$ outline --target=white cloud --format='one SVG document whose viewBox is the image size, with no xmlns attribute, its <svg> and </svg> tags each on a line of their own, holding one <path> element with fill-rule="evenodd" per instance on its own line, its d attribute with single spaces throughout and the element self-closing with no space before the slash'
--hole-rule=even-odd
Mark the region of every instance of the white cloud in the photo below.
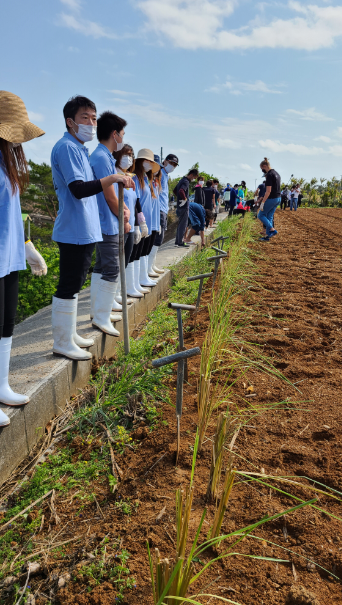
<svg viewBox="0 0 342 605">
<path fill-rule="evenodd" d="M 219 137 L 216 140 L 218 146 L 222 148 L 235 149 L 240 149 L 242 144 L 229 138 L 223 139 Z"/>
<path fill-rule="evenodd" d="M 337 136 L 342 137 L 342 127 L 338 127 L 336 133 Z"/>
<path fill-rule="evenodd" d="M 327 143 L 331 142 L 331 138 L 330 138 L 326 136 L 322 135 L 320 136 L 315 138 L 314 140 L 319 141 L 321 141 Z"/>
<path fill-rule="evenodd" d="M 61 13 L 59 16 L 59 24 L 63 26 L 95 39 L 105 38 L 117 40 L 125 38 L 137 37 L 136 35 L 126 34 L 118 35 L 113 31 L 105 27 L 98 23 L 69 14 Z"/>
<path fill-rule="evenodd" d="M 191 152 L 185 149 L 181 148 L 180 149 L 176 149 L 175 148 L 174 153 L 184 154 L 188 154 Z"/>
<path fill-rule="evenodd" d="M 244 170 L 247 171 L 252 171 L 253 173 L 254 169 L 248 164 L 242 163 L 238 165 L 240 166 L 239 167 Z"/>
<path fill-rule="evenodd" d="M 31 111 L 28 110 L 28 114 L 30 121 L 35 122 L 43 122 L 45 118 L 45 117 L 43 114 Z"/>
<path fill-rule="evenodd" d="M 109 90 L 109 92 L 110 92 L 117 95 L 121 96 L 141 96 L 141 93 L 132 92 L 117 90 Z"/>
<path fill-rule="evenodd" d="M 81 0 L 60 0 L 69 10 L 77 12 L 81 7 Z"/>
<path fill-rule="evenodd" d="M 238 83 L 238 86 L 242 88 L 243 90 L 248 91 L 267 93 L 276 94 L 282 94 L 281 91 L 274 89 L 269 88 L 263 81 L 259 80 L 257 80 L 254 84 L 250 83 Z"/>
<path fill-rule="evenodd" d="M 287 9 L 289 13 L 288 18 L 272 18 L 269 7 L 267 13 L 260 12 L 256 19 L 237 30 L 228 23 L 225 30 L 225 19 L 232 15 L 239 0 L 175 0 L 171 3 L 158 0 L 138 0 L 137 5 L 145 15 L 147 28 L 157 33 L 161 40 L 167 38 L 177 47 L 188 49 L 240 50 L 254 48 L 290 48 L 310 51 L 333 46 L 336 39 L 342 36 L 342 6 L 331 6 L 305 5 L 298 2 L 288 2 Z"/>
<path fill-rule="evenodd" d="M 329 152 L 333 155 L 338 157 L 342 156 L 342 145 L 335 145 L 329 147 Z"/>
<path fill-rule="evenodd" d="M 315 121 L 333 121 L 333 118 L 331 118 L 321 113 L 316 111 L 314 107 L 300 111 L 298 110 L 290 109 L 286 110 L 287 113 L 293 115 L 299 116 L 300 118 L 304 120 Z"/>
<path fill-rule="evenodd" d="M 318 155 L 326 153 L 323 148 L 313 147 L 308 147 L 304 145 L 292 143 L 285 144 L 280 142 L 281 141 L 266 139 L 268 140 L 260 140 L 259 145 L 263 148 L 267 149 L 275 153 L 282 153 L 287 152 L 299 156 L 308 156 Z"/>
<path fill-rule="evenodd" d="M 231 80 L 227 80 L 226 82 L 212 86 L 204 91 L 218 93 L 225 89 L 229 90 L 230 94 L 239 95 L 243 92 L 255 92 L 277 94 L 282 94 L 282 91 L 280 91 L 275 88 L 271 88 L 265 83 L 261 80 L 257 80 L 253 83 L 243 82 L 232 82 Z M 282 85 L 274 85 L 277 87 Z"/>
</svg>

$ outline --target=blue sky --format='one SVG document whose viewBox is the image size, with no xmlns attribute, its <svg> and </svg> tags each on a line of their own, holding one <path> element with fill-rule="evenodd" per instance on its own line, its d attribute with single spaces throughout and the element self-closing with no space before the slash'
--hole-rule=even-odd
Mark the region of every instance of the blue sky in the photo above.
<svg viewBox="0 0 342 605">
<path fill-rule="evenodd" d="M 158 154 L 162 145 L 165 153 L 174 152 L 180 157 L 180 175 L 198 160 L 201 168 L 231 182 L 245 179 L 250 189 L 260 177 L 259 162 L 266 155 L 285 181 L 293 174 L 303 178 L 342 176 L 342 115 L 341 111 L 342 7 L 335 0 L 253 2 L 249 0 L 55 0 L 12 0 L 2 7 L 2 30 L 0 45 L 2 55 L 1 88 L 22 96 L 34 122 L 46 131 L 45 136 L 27 144 L 25 148 L 28 157 L 37 162 L 50 161 L 51 148 L 65 130 L 61 108 L 73 94 L 83 94 L 95 101 L 99 113 L 110 108 L 128 121 L 126 140 L 137 150 L 146 146 Z"/>
</svg>

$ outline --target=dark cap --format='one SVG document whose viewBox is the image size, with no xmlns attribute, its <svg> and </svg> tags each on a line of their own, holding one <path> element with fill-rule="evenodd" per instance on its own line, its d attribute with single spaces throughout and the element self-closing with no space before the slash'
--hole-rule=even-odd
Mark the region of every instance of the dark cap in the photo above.
<svg viewBox="0 0 342 605">
<path fill-rule="evenodd" d="M 179 163 L 179 160 L 177 156 L 173 154 L 168 154 L 166 158 L 165 159 L 165 160 L 173 162 L 177 164 L 178 167 Z"/>
<path fill-rule="evenodd" d="M 155 154 L 154 155 L 154 162 L 158 164 L 161 168 L 162 167 L 164 166 L 162 165 L 160 160 L 160 156 L 159 156 Z"/>
</svg>

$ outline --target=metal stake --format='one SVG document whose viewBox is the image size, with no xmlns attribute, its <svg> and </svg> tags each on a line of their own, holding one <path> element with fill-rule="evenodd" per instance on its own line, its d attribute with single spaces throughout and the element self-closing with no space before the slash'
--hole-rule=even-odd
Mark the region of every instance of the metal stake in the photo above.
<svg viewBox="0 0 342 605">
<path fill-rule="evenodd" d="M 172 355 L 157 359 L 152 361 L 152 367 L 155 368 L 170 364 L 176 362 L 178 363 L 177 374 L 177 388 L 176 409 L 177 431 L 177 445 L 176 464 L 177 466 L 180 448 L 180 421 L 182 414 L 183 395 L 184 375 L 184 367 L 187 359 L 201 354 L 200 347 L 196 347 Z"/>
<path fill-rule="evenodd" d="M 211 277 L 213 274 L 213 272 L 209 273 L 208 273 L 190 277 L 187 278 L 188 283 L 190 281 L 200 280 L 198 293 L 196 305 L 196 312 L 198 312 L 200 303 L 204 279 Z"/>
<path fill-rule="evenodd" d="M 126 281 L 125 274 L 125 253 L 124 248 L 125 244 L 124 239 L 124 197 L 123 184 L 119 182 L 119 258 L 120 272 L 121 286 L 122 308 L 122 312 L 124 336 L 124 347 L 125 355 L 128 355 L 130 351 L 129 330 L 127 299 Z"/>
<path fill-rule="evenodd" d="M 192 305 L 188 305 L 173 303 L 169 303 L 168 306 L 169 308 L 177 310 L 177 317 L 178 329 L 179 341 L 178 350 L 181 351 L 187 350 L 184 346 L 183 324 L 182 323 L 182 310 L 196 310 L 196 307 Z M 188 381 L 188 368 L 187 361 L 185 361 L 185 366 L 183 369 L 185 380 Z"/>
<path fill-rule="evenodd" d="M 223 253 L 221 254 L 217 254 L 217 255 L 213 257 L 210 257 L 206 260 L 211 261 L 215 261 L 215 266 L 213 280 L 212 288 L 212 292 L 214 291 L 214 287 L 218 270 L 218 267 L 221 259 L 227 257 L 227 253 Z"/>
</svg>

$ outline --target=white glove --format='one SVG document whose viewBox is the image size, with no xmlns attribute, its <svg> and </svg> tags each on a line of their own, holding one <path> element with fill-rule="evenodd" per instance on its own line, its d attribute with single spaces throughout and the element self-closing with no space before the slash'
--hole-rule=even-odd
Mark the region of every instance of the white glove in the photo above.
<svg viewBox="0 0 342 605">
<path fill-rule="evenodd" d="M 47 273 L 47 267 L 46 263 L 44 259 L 41 255 L 35 248 L 30 240 L 25 243 L 25 249 L 26 259 L 31 268 L 32 274 L 39 276 L 46 275 Z"/>
<path fill-rule="evenodd" d="M 161 233 L 161 225 L 159 228 L 159 232 L 158 230 L 159 236 Z"/>
<path fill-rule="evenodd" d="M 140 223 L 141 237 L 143 238 L 148 236 L 149 235 L 148 228 L 146 222 L 147 221 L 144 221 Z"/>
<path fill-rule="evenodd" d="M 180 207 L 184 206 L 186 204 L 187 200 L 182 200 L 179 204 Z"/>
<path fill-rule="evenodd" d="M 139 226 L 135 226 L 134 229 L 134 244 L 138 244 L 141 240 L 142 237 L 141 232 Z"/>
</svg>

